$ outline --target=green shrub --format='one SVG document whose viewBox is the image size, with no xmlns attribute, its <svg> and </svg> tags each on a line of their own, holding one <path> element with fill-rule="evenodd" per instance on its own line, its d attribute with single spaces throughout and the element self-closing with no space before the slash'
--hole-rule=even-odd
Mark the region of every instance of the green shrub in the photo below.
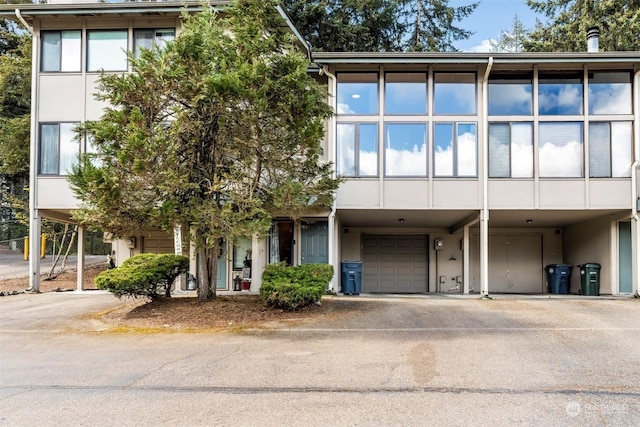
<svg viewBox="0 0 640 427">
<path fill-rule="evenodd" d="M 189 261 L 187 257 L 179 255 L 145 253 L 130 258 L 124 261 L 121 267 L 104 271 L 96 277 L 95 282 L 98 288 L 110 291 L 119 298 L 123 296 L 141 296 L 156 299 L 163 290 L 165 296 L 170 297 L 171 286 L 178 276 L 188 271 Z"/>
<path fill-rule="evenodd" d="M 291 310 L 297 310 L 303 308 L 320 300 L 333 276 L 333 266 L 326 264 L 310 264 L 288 267 L 283 263 L 267 265 L 262 277 L 262 284 L 260 290 L 261 299 L 270 307 Z"/>
</svg>

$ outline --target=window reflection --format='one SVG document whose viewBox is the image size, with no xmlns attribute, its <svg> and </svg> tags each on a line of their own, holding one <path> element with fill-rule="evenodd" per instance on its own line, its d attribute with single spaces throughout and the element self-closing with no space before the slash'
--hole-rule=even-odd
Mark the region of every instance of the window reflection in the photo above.
<svg viewBox="0 0 640 427">
<path fill-rule="evenodd" d="M 448 176 L 477 176 L 477 127 L 475 123 L 437 123 L 435 126 L 434 145 L 434 175 L 443 177 Z"/>
<path fill-rule="evenodd" d="M 377 74 L 370 73 L 364 74 L 359 73 L 355 74 L 339 74 L 337 88 L 337 114 L 377 114 L 378 110 L 378 78 Z"/>
<path fill-rule="evenodd" d="M 434 88 L 434 101 L 436 114 L 476 114 L 476 77 L 474 73 L 437 73 L 433 76 L 435 81 Z"/>
<path fill-rule="evenodd" d="M 426 114 L 427 110 L 427 81 L 425 73 L 388 73 L 385 77 L 385 114 Z"/>
<path fill-rule="evenodd" d="M 583 177 L 583 158 L 582 123 L 574 122 L 558 122 L 556 123 L 539 123 L 539 138 L 538 142 L 539 150 L 539 177 Z"/>
<path fill-rule="evenodd" d="M 127 69 L 127 57 L 126 57 L 128 34 L 127 30 L 101 30 L 97 31 L 88 31 L 87 61 L 87 71 L 96 71 L 100 70 L 109 71 L 123 71 Z"/>
<path fill-rule="evenodd" d="M 489 126 L 489 176 L 493 178 L 501 178 L 505 177 L 520 178 L 529 178 L 533 177 L 533 152 L 532 123 L 491 123 Z"/>
<path fill-rule="evenodd" d="M 387 124 L 385 128 L 385 176 L 426 176 L 427 170 L 427 133 L 426 124 Z"/>
<path fill-rule="evenodd" d="M 489 115 L 532 115 L 532 80 L 531 75 L 509 75 L 505 74 L 492 77 L 488 86 L 488 93 Z"/>
<path fill-rule="evenodd" d="M 376 123 L 359 123 L 351 124 L 339 123 L 337 126 L 337 173 L 342 176 L 378 176 L 378 128 Z"/>
<path fill-rule="evenodd" d="M 538 92 L 538 110 L 540 115 L 579 115 L 583 113 L 583 87 L 581 74 L 577 73 L 566 74 L 544 73 L 540 73 L 539 77 Z"/>
<path fill-rule="evenodd" d="M 631 73 L 625 72 L 602 72 L 598 73 L 590 73 L 589 78 L 589 114 L 632 114 L 632 109 L 631 94 L 632 90 L 631 81 Z"/>
<path fill-rule="evenodd" d="M 631 122 L 594 122 L 589 124 L 589 168 L 591 177 L 629 177 L 631 174 L 630 166 L 632 161 L 632 129 Z"/>
</svg>

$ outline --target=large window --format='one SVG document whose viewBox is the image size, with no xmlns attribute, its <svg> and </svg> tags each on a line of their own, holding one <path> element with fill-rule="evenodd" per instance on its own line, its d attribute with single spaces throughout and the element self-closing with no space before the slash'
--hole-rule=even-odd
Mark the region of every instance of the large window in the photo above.
<svg viewBox="0 0 640 427">
<path fill-rule="evenodd" d="M 128 34 L 127 30 L 90 30 L 87 34 L 87 71 L 97 71 L 101 70 L 108 71 L 127 71 L 127 60 L 126 53 L 128 46 Z"/>
<path fill-rule="evenodd" d="M 439 177 L 477 177 L 477 131 L 475 123 L 436 123 L 435 127 L 434 144 L 434 176 Z"/>
<path fill-rule="evenodd" d="M 628 177 L 632 174 L 630 168 L 632 161 L 632 126 L 631 122 L 593 122 L 589 124 L 589 163 L 590 177 Z"/>
<path fill-rule="evenodd" d="M 632 96 L 631 73 L 627 72 L 595 72 L 589 74 L 589 114 L 599 115 L 608 114 L 632 114 Z"/>
<path fill-rule="evenodd" d="M 134 32 L 134 51 L 136 56 L 140 56 L 140 48 L 152 49 L 155 46 L 163 47 L 168 41 L 171 41 L 175 39 L 175 29 L 136 29 Z"/>
<path fill-rule="evenodd" d="M 389 115 L 406 115 L 427 114 L 427 77 L 425 73 L 387 73 L 385 77 L 385 113 Z"/>
<path fill-rule="evenodd" d="M 546 122 L 539 124 L 539 134 L 538 138 L 539 156 L 539 177 L 583 177 L 583 124 L 580 122 Z"/>
<path fill-rule="evenodd" d="M 41 62 L 41 71 L 46 72 L 77 72 L 81 71 L 81 30 L 71 30 L 69 31 L 43 31 L 41 34 L 42 43 Z"/>
<path fill-rule="evenodd" d="M 563 74 L 549 73 L 540 73 L 539 77 L 538 92 L 538 110 L 540 115 L 581 115 L 583 112 L 583 95 L 582 72 L 578 73 L 567 73 Z"/>
<path fill-rule="evenodd" d="M 338 81 L 337 86 L 337 113 L 344 115 L 369 115 L 378 113 L 378 75 L 374 73 L 354 73 L 352 74 L 339 74 L 337 77 Z"/>
<path fill-rule="evenodd" d="M 385 124 L 385 176 L 419 176 L 424 177 L 427 173 L 427 125 L 423 123 Z"/>
<path fill-rule="evenodd" d="M 374 176 L 378 176 L 378 127 L 376 123 L 339 123 L 337 126 L 337 169 L 338 175 L 345 176 L 357 176 L 361 177 Z"/>
<path fill-rule="evenodd" d="M 533 124 L 528 123 L 489 123 L 489 176 L 492 178 L 529 178 L 533 177 Z"/>
<path fill-rule="evenodd" d="M 40 142 L 39 173 L 46 175 L 66 175 L 71 171 L 71 167 L 76 164 L 78 159 L 80 146 L 73 129 L 78 123 L 49 123 L 40 125 Z"/>
<path fill-rule="evenodd" d="M 488 86 L 488 106 L 489 115 L 532 115 L 532 78 L 530 74 L 521 75 L 519 74 L 499 74 L 490 78 Z"/>
<path fill-rule="evenodd" d="M 456 114 L 467 115 L 476 113 L 476 77 L 475 73 L 436 73 L 434 76 L 434 94 L 435 114 L 443 115 L 445 114 L 452 115 Z"/>
</svg>

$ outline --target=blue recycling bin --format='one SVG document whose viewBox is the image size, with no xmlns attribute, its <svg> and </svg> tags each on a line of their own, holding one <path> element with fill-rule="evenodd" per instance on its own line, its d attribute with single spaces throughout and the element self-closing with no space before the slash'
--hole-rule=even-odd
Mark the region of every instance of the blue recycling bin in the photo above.
<svg viewBox="0 0 640 427">
<path fill-rule="evenodd" d="M 565 264 L 552 264 L 546 266 L 545 269 L 547 273 L 548 287 L 549 292 L 553 294 L 569 294 L 571 273 L 573 266 Z"/>
<path fill-rule="evenodd" d="M 342 262 L 342 270 L 341 279 L 342 293 L 345 295 L 359 295 L 361 290 L 362 268 L 362 262 L 354 261 Z"/>
</svg>

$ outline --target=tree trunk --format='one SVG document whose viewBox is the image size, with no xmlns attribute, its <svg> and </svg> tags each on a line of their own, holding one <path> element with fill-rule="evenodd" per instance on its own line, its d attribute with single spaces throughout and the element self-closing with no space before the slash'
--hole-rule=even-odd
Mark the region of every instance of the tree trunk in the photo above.
<svg viewBox="0 0 640 427">
<path fill-rule="evenodd" d="M 216 239 L 213 243 L 214 243 L 213 247 L 204 249 L 198 253 L 199 265 L 198 299 L 199 300 L 210 300 L 215 299 L 216 295 L 217 261 L 220 250 L 219 252 L 220 239 Z"/>
</svg>

